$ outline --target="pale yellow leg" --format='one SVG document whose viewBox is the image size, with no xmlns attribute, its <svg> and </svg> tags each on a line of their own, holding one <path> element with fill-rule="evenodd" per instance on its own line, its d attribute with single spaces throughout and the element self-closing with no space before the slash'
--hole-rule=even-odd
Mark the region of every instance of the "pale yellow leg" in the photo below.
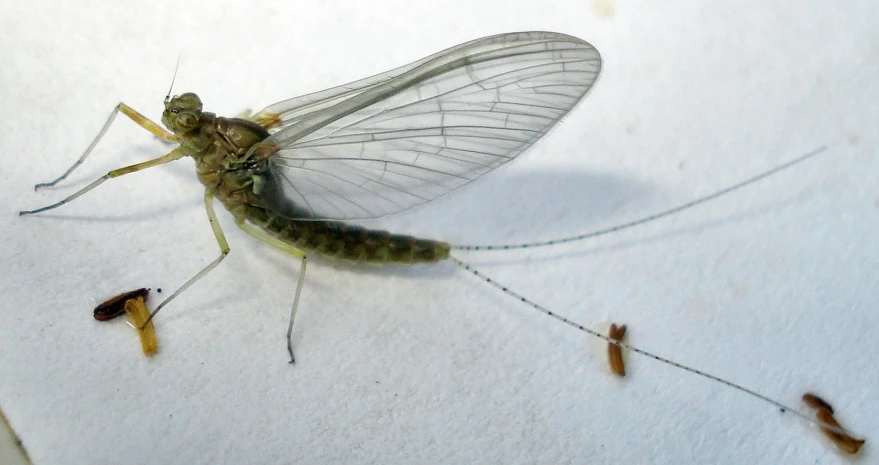
<svg viewBox="0 0 879 465">
<path fill-rule="evenodd" d="M 230 253 L 230 248 L 217 218 L 213 204 L 213 192 L 206 190 L 204 198 L 205 205 L 209 221 L 214 234 L 220 249 L 220 256 L 206 266 L 158 305 L 158 307 L 152 312 L 147 320 L 141 327 L 142 330 L 156 315 L 159 311 L 193 284 L 206 275 L 218 265 Z"/>
<path fill-rule="evenodd" d="M 95 138 L 78 160 L 58 178 L 48 183 L 42 183 L 35 185 L 35 190 L 46 187 L 50 187 L 65 179 L 79 166 L 83 163 L 109 128 L 117 115 L 120 112 L 132 119 L 135 123 L 147 130 L 164 141 L 170 143 L 179 142 L 179 137 L 161 127 L 121 101 L 113 110 L 104 125 Z"/>
<path fill-rule="evenodd" d="M 147 130 L 157 137 L 168 143 L 175 143 L 180 141 L 179 137 L 146 117 L 137 111 L 125 104 L 120 102 L 115 109 L 124 114 L 134 121 L 134 122 Z M 111 119 L 115 117 L 115 112 L 111 117 Z"/>
<path fill-rule="evenodd" d="M 59 207 L 72 201 L 100 185 L 107 180 L 170 162 L 179 159 L 186 155 L 185 151 L 179 147 L 167 154 L 161 157 L 155 159 L 121 168 L 111 171 L 75 193 L 56 203 L 30 211 L 20 211 L 18 215 L 27 215 L 34 214 L 53 209 Z"/>
<path fill-rule="evenodd" d="M 292 349 L 291 336 L 295 318 L 298 308 L 301 292 L 303 286 L 307 263 L 307 256 L 305 252 L 290 245 L 260 229 L 248 224 L 240 220 L 237 224 L 246 232 L 257 239 L 285 253 L 302 260 L 298 278 L 286 336 L 288 353 L 291 359 L 289 363 L 294 364 L 295 360 Z"/>
</svg>

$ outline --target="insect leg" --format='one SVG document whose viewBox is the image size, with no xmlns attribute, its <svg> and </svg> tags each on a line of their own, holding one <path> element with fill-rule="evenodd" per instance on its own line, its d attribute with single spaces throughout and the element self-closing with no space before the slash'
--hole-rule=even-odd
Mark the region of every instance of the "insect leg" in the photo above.
<svg viewBox="0 0 879 465">
<path fill-rule="evenodd" d="M 36 184 L 34 188 L 38 190 L 41 188 L 53 186 L 67 177 L 79 166 L 83 163 L 109 128 L 117 115 L 120 112 L 127 116 L 137 124 L 164 141 L 170 143 L 179 142 L 179 138 L 124 103 L 120 102 L 113 110 L 105 123 L 95 138 L 78 160 L 59 177 L 51 182 Z"/>
<path fill-rule="evenodd" d="M 292 349 L 291 337 L 296 313 L 297 313 L 301 290 L 303 286 L 307 262 L 307 257 L 303 256 L 301 263 L 300 273 L 298 278 L 292 306 L 286 337 L 288 353 L 290 357 L 290 364 L 294 364 L 295 360 Z"/>
<path fill-rule="evenodd" d="M 220 249 L 220 255 L 213 261 L 206 266 L 194 276 L 187 281 L 179 288 L 158 305 L 141 327 L 142 330 L 159 312 L 164 307 L 193 284 L 209 273 L 212 270 L 229 254 L 230 249 L 222 229 L 218 221 L 213 205 L 214 196 L 212 191 L 207 190 L 204 197 L 205 205 L 209 221 L 215 237 Z"/>
<path fill-rule="evenodd" d="M 38 213 L 56 208 L 68 203 L 81 196 L 100 185 L 107 180 L 138 171 L 170 162 L 179 159 L 186 155 L 185 151 L 181 146 L 161 157 L 144 162 L 117 169 L 109 172 L 75 193 L 64 199 L 56 203 L 30 211 L 20 211 L 18 215 L 28 215 Z"/>
<path fill-rule="evenodd" d="M 298 308 L 301 292 L 303 286 L 307 263 L 307 255 L 301 250 L 261 230 L 242 221 L 237 224 L 246 232 L 257 239 L 285 253 L 302 260 L 289 321 L 287 333 L 286 337 L 288 353 L 291 359 L 289 363 L 295 363 L 295 359 L 293 354 L 291 338 L 294 321 Z"/>
</svg>

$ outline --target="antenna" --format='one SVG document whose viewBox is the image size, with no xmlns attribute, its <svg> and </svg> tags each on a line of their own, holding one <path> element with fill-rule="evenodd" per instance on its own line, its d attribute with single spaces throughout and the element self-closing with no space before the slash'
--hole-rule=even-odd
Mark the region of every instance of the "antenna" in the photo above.
<svg viewBox="0 0 879 465">
<path fill-rule="evenodd" d="M 164 100 L 167 103 L 170 99 L 171 94 L 176 78 L 176 77 L 179 67 L 180 62 L 182 55 L 181 53 L 178 57 L 175 67 L 174 73 L 172 77 L 172 81 L 168 91 Z"/>
</svg>

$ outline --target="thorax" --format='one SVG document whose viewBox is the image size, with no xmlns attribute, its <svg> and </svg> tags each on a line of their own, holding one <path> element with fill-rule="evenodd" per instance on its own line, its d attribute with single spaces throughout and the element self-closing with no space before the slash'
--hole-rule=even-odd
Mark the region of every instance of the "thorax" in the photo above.
<svg viewBox="0 0 879 465">
<path fill-rule="evenodd" d="M 212 113 L 202 113 L 197 128 L 181 136 L 181 144 L 189 150 L 196 163 L 197 174 L 200 181 L 231 211 L 238 205 L 254 201 L 259 198 L 254 193 L 254 184 L 262 173 L 267 172 L 267 161 L 254 159 L 248 156 L 248 151 L 256 144 L 269 137 L 268 132 L 257 124 L 243 119 L 219 117 Z"/>
</svg>

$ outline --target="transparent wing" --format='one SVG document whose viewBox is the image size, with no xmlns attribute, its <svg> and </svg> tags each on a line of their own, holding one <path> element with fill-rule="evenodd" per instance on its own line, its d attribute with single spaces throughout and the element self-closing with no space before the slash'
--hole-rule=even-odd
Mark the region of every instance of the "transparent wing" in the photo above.
<svg viewBox="0 0 879 465">
<path fill-rule="evenodd" d="M 266 198 L 273 210 L 294 218 L 347 219 L 373 218 L 405 210 L 443 195 L 512 160 L 540 138 L 584 97 L 599 75 L 601 64 L 599 52 L 585 41 L 562 34 L 539 32 L 502 34 L 468 42 L 381 75 L 276 104 L 258 113 L 257 118 L 275 118 L 277 131 L 261 144 L 271 156 Z"/>
</svg>

